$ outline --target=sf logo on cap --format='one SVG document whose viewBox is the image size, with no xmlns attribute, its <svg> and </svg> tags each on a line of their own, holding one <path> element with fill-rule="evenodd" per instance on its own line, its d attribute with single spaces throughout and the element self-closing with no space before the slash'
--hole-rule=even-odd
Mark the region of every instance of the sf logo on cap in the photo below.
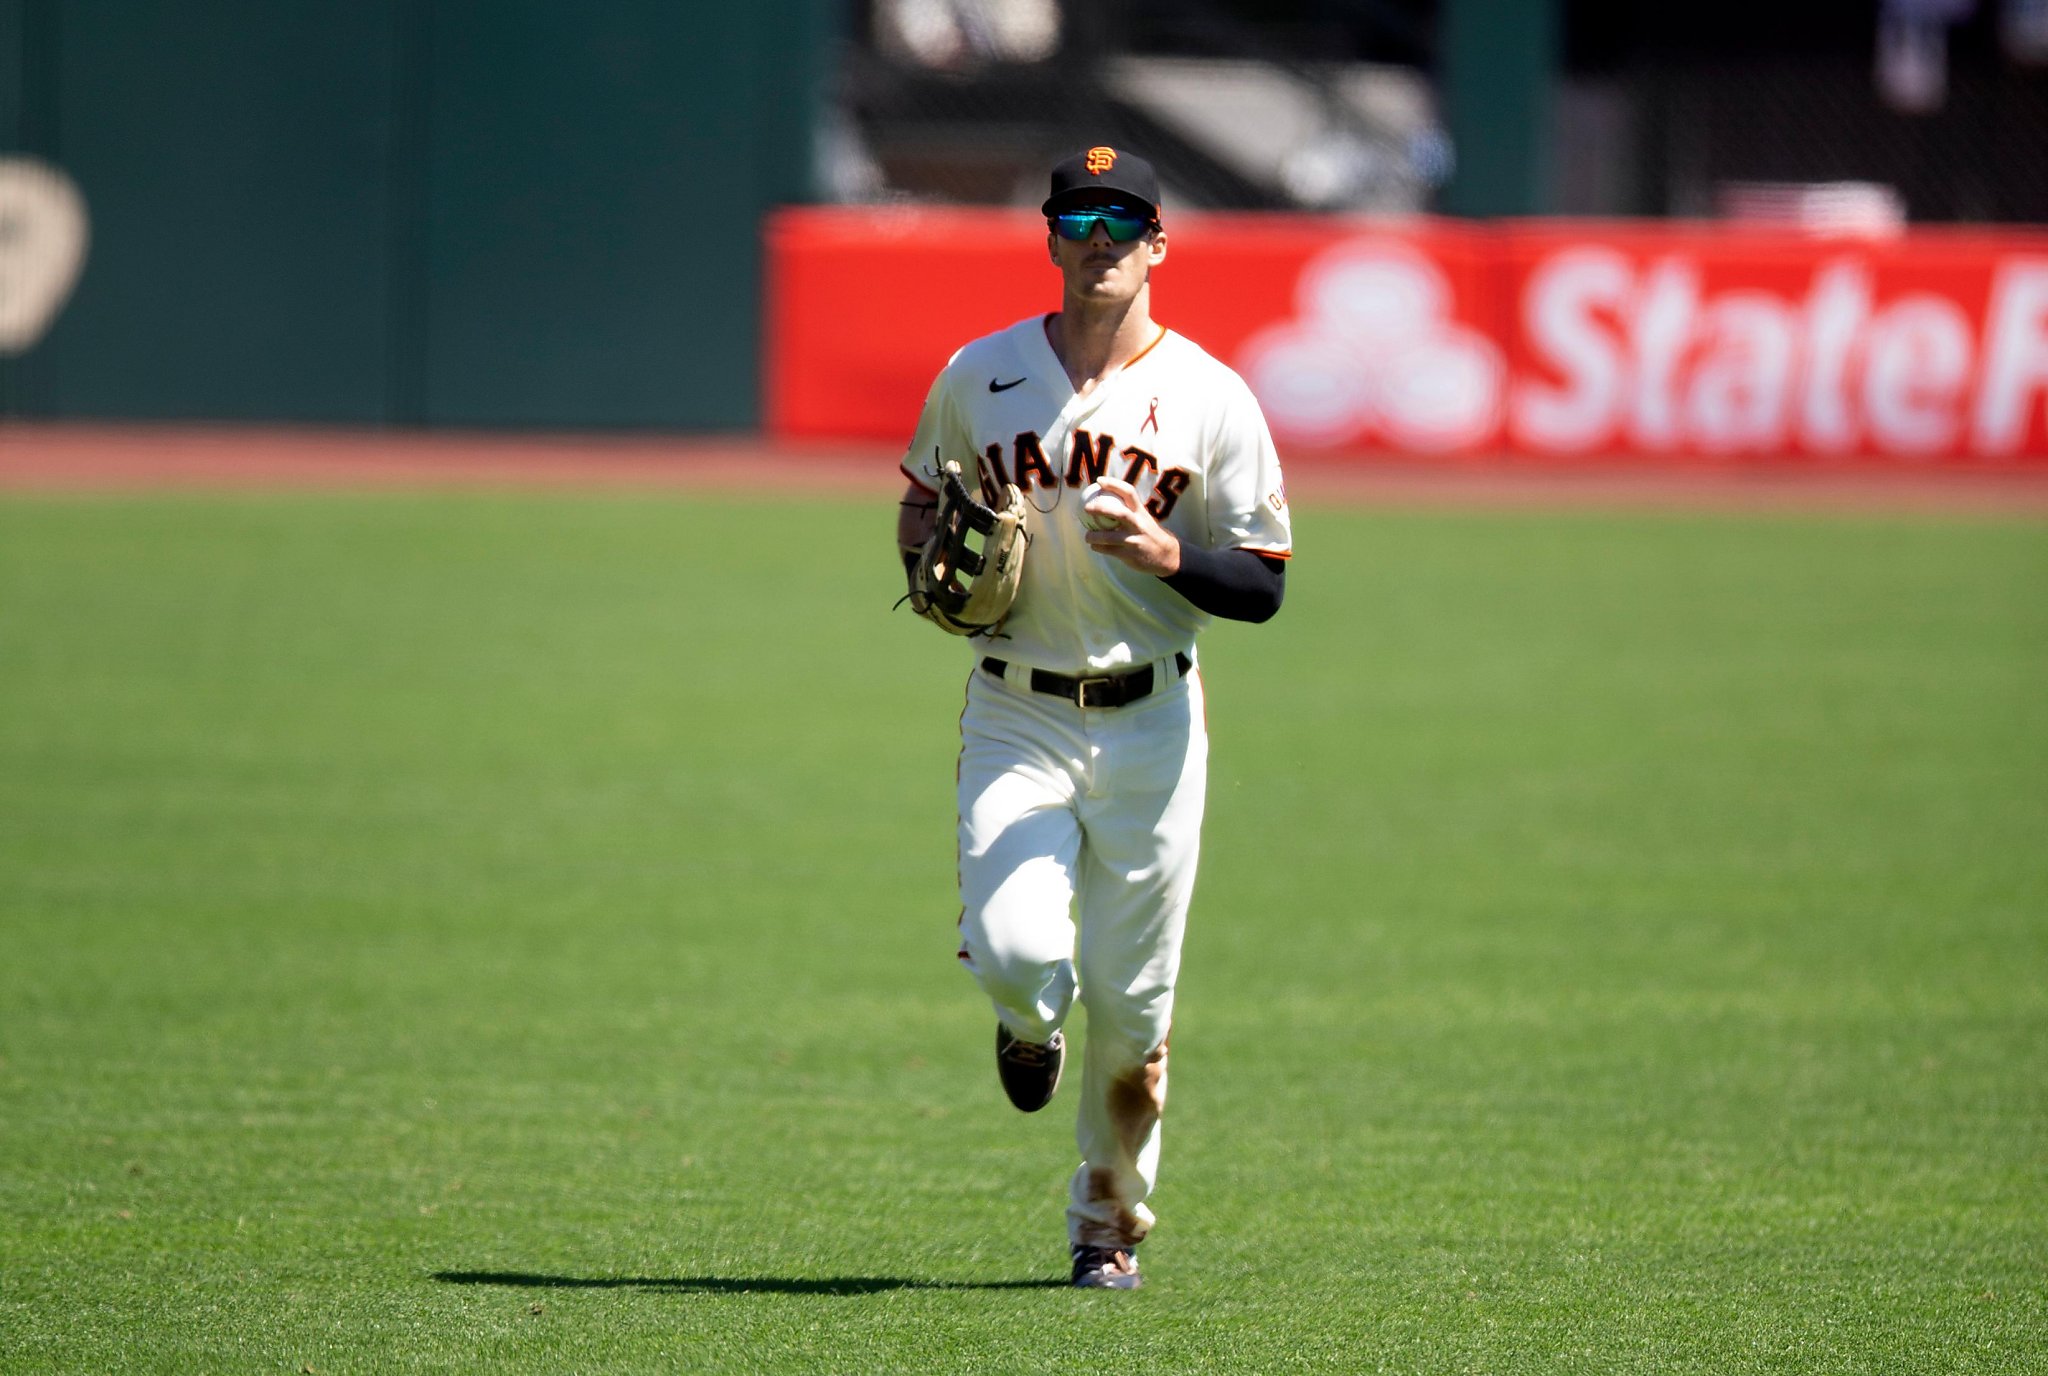
<svg viewBox="0 0 2048 1376">
<path fill-rule="evenodd" d="M 1114 149 L 1106 146 L 1099 146 L 1089 149 L 1086 154 L 1084 166 L 1089 173 L 1098 176 L 1107 171 L 1114 165 L 1117 155 Z"/>
</svg>

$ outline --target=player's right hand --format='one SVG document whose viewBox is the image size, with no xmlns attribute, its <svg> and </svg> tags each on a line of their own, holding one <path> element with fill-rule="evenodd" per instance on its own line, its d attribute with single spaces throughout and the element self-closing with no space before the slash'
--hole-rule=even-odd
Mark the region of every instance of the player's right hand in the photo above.
<svg viewBox="0 0 2048 1376">
<path fill-rule="evenodd" d="M 1106 516 L 1115 522 L 1107 529 L 1090 529 L 1084 538 L 1094 552 L 1121 560 L 1136 570 L 1163 578 L 1178 572 L 1180 563 L 1179 539 L 1164 529 L 1139 501 L 1136 489 L 1124 481 L 1106 476 L 1098 482 L 1099 494 L 1084 505 L 1084 512 Z"/>
</svg>

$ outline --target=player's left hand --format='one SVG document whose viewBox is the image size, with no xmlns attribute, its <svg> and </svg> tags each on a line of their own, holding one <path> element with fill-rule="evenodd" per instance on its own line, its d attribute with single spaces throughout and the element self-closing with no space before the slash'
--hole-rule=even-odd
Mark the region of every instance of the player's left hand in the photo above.
<svg viewBox="0 0 2048 1376">
<path fill-rule="evenodd" d="M 1113 522 L 1107 529 L 1089 529 L 1084 537 L 1096 553 L 1118 559 L 1139 571 L 1163 578 L 1178 572 L 1180 565 L 1180 544 L 1176 536 L 1165 530 L 1140 502 L 1135 488 L 1120 479 L 1105 476 L 1094 486 L 1100 491 L 1088 501 L 1085 510 L 1090 514 Z"/>
</svg>

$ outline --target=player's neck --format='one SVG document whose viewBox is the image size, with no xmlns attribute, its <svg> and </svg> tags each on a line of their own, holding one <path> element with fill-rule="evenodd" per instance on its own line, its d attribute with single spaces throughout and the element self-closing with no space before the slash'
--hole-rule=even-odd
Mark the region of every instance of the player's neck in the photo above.
<svg viewBox="0 0 2048 1376">
<path fill-rule="evenodd" d="M 1149 315 L 1149 285 L 1128 302 L 1108 303 L 1078 302 L 1070 297 L 1063 301 L 1063 310 L 1046 323 L 1047 338 L 1077 391 L 1084 394 L 1114 373 L 1133 357 L 1153 343 L 1159 331 Z"/>
</svg>

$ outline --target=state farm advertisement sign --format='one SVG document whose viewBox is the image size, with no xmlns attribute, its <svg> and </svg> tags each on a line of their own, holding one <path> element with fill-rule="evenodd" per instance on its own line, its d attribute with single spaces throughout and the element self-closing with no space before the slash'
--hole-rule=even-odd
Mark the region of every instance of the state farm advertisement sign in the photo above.
<svg viewBox="0 0 2048 1376">
<path fill-rule="evenodd" d="M 1393 228 L 1316 217 L 1186 216 L 1169 219 L 1169 257 L 1154 280 L 1154 313 L 1244 374 L 1283 447 L 1433 455 L 1859 459 L 1891 464 L 2048 464 L 2048 234 L 1926 231 L 1879 243 L 1699 227 L 1536 222 L 1487 227 L 1434 221 Z M 959 344 L 1029 313 L 1057 308 L 1059 286 L 1037 220 L 1005 211 L 788 211 L 770 227 L 769 424 L 778 435 L 907 437 L 931 377 Z"/>
<path fill-rule="evenodd" d="M 1999 240 L 1931 235 L 1875 246 L 1772 237 L 1670 233 L 1606 236 L 1550 228 L 1503 234 L 1504 285 L 1512 309 L 1505 335 L 1511 379 L 1505 398 L 1505 444 L 1537 454 L 1607 451 L 1689 454 L 2011 458 L 2048 455 L 2048 238 Z"/>
</svg>

